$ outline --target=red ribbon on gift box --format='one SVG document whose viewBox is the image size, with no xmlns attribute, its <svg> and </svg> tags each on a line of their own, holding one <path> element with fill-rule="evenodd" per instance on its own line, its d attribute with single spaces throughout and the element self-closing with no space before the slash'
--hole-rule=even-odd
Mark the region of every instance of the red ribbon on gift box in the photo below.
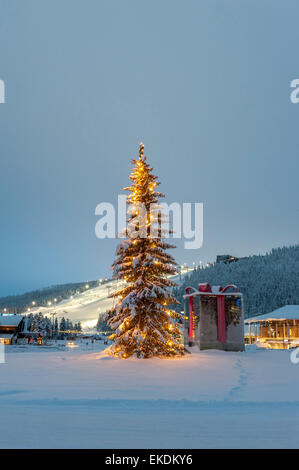
<svg viewBox="0 0 299 470">
<path fill-rule="evenodd" d="M 218 288 L 218 292 L 213 292 L 212 288 L 211 288 L 210 284 L 206 283 L 204 284 L 199 284 L 198 288 L 199 292 L 206 293 L 214 293 L 217 297 L 217 312 L 218 334 L 218 342 L 226 342 L 227 340 L 226 322 L 225 313 L 225 295 L 223 295 L 228 289 L 233 288 L 236 293 L 239 289 L 234 285 L 228 285 L 223 289 L 220 285 Z"/>
<path fill-rule="evenodd" d="M 194 333 L 193 314 L 193 298 L 192 294 L 189 298 L 189 341 L 192 341 L 194 337 Z M 192 287 L 187 287 L 185 290 L 186 294 L 190 294 L 191 289 L 192 290 L 196 292 L 196 291 L 197 290 Z"/>
</svg>

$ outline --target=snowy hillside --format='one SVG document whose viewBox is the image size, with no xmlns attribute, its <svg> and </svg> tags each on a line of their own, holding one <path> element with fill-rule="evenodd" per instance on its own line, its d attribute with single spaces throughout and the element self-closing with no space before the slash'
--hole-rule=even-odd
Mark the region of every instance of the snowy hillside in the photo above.
<svg viewBox="0 0 299 470">
<path fill-rule="evenodd" d="M 74 323 L 80 321 L 83 329 L 86 330 L 95 328 L 100 313 L 103 314 L 115 304 L 116 300 L 108 297 L 109 295 L 121 287 L 121 282 L 116 280 L 111 280 L 111 281 L 92 288 L 88 288 L 83 292 L 74 295 L 67 299 L 65 299 L 58 303 L 51 302 L 51 305 L 45 307 L 43 306 L 37 306 L 25 312 L 25 314 L 32 313 L 41 313 L 48 316 L 54 315 L 56 318 L 60 319 L 63 317 L 67 318 Z M 184 279 L 184 275 L 188 273 L 190 269 L 186 268 L 181 270 L 181 275 L 176 275 L 171 277 L 175 282 L 180 283 L 180 276 Z"/>
<path fill-rule="evenodd" d="M 25 313 L 36 313 L 40 312 L 46 315 L 55 315 L 59 320 L 63 317 L 67 318 L 73 322 L 81 322 L 83 329 L 93 328 L 96 324 L 100 313 L 105 313 L 108 309 L 112 307 L 115 300 L 107 297 L 120 285 L 117 281 L 111 281 L 111 282 L 92 288 L 87 289 L 83 292 L 75 295 L 56 304 L 45 307 L 40 306 L 30 309 L 30 312 Z"/>
<path fill-rule="evenodd" d="M 24 311 L 33 304 L 43 306 L 47 306 L 48 302 L 52 301 L 53 299 L 57 299 L 57 302 L 67 299 L 71 296 L 85 291 L 87 283 L 91 287 L 96 287 L 100 281 L 91 280 L 87 280 L 83 282 L 79 282 L 63 284 L 54 285 L 21 294 L 8 296 L 0 298 L 0 310 L 6 309 L 12 312 L 17 313 Z M 109 279 L 101 280 L 102 284 L 106 283 Z"/>
</svg>

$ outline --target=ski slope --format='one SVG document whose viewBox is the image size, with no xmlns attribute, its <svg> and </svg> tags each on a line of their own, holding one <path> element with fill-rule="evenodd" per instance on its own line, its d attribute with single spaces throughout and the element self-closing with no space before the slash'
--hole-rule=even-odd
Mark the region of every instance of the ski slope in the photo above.
<svg viewBox="0 0 299 470">
<path fill-rule="evenodd" d="M 27 312 L 25 314 L 42 312 L 41 313 L 46 316 L 53 316 L 59 319 L 63 317 L 67 318 L 73 322 L 81 322 L 82 329 L 86 331 L 94 329 L 97 323 L 99 315 L 104 313 L 115 305 L 117 300 L 109 297 L 109 296 L 123 285 L 123 281 L 111 280 L 111 281 L 93 288 L 87 288 L 86 291 L 80 293 L 62 301 L 56 304 L 53 300 L 52 305 L 44 307 L 40 306 L 32 308 Z M 189 268 L 183 268 L 180 275 L 173 276 L 170 278 L 179 284 L 181 278 L 192 270 Z"/>
<path fill-rule="evenodd" d="M 98 286 L 94 288 L 89 288 L 85 291 L 75 295 L 56 304 L 45 307 L 38 306 L 25 313 L 41 313 L 47 316 L 54 316 L 59 319 L 63 317 L 67 318 L 73 322 L 81 322 L 83 330 L 93 329 L 96 325 L 100 313 L 103 314 L 115 304 L 116 300 L 108 297 L 109 295 L 119 288 L 122 285 L 117 281 L 113 280 L 113 281 Z"/>
</svg>

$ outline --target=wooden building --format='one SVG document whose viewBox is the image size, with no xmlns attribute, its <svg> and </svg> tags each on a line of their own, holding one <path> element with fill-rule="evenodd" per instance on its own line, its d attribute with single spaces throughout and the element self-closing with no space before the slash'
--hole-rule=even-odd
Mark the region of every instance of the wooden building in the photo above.
<svg viewBox="0 0 299 470">
<path fill-rule="evenodd" d="M 0 314 L 0 344 L 12 344 L 16 342 L 19 334 L 22 330 L 23 326 L 24 315 L 8 314 Z"/>
<path fill-rule="evenodd" d="M 256 342 L 259 347 L 271 349 L 288 349 L 296 347 L 299 347 L 299 305 L 287 305 L 272 312 L 251 318 L 245 319 L 245 339 L 246 343 L 251 344 Z"/>
<path fill-rule="evenodd" d="M 222 263 L 227 264 L 238 261 L 239 259 L 240 258 L 230 255 L 217 255 L 216 262 L 217 263 Z"/>
</svg>

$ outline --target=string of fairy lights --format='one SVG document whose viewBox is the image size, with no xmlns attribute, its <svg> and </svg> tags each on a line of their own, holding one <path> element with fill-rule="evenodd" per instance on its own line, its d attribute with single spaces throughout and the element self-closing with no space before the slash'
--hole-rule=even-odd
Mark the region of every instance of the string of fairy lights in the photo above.
<svg viewBox="0 0 299 470">
<path fill-rule="evenodd" d="M 121 244 L 117 250 L 117 257 L 112 266 L 115 278 L 124 280 L 126 284 L 122 289 L 113 294 L 119 299 L 116 307 L 109 312 L 108 323 L 114 331 L 110 337 L 114 342 L 110 349 L 111 353 L 119 358 L 126 359 L 134 354 L 138 357 L 169 356 L 181 355 L 183 351 L 182 333 L 177 320 L 181 316 L 169 306 L 177 302 L 168 288 L 177 284 L 169 278 L 177 273 L 176 264 L 172 256 L 165 251 L 174 247 L 162 240 L 162 230 L 154 232 L 150 230 L 157 220 L 151 212 L 152 203 L 157 205 L 158 198 L 165 196 L 157 190 L 158 182 L 144 155 L 144 143 L 139 145 L 139 160 L 133 160 L 134 166 L 130 176 L 131 186 L 123 188 L 129 192 L 127 199 L 130 217 L 128 222 L 138 227 L 139 231 L 136 238 L 131 238 L 129 233 L 125 245 Z M 146 236 L 139 235 L 146 227 Z M 138 204 L 142 205 L 143 212 L 141 215 Z"/>
</svg>

